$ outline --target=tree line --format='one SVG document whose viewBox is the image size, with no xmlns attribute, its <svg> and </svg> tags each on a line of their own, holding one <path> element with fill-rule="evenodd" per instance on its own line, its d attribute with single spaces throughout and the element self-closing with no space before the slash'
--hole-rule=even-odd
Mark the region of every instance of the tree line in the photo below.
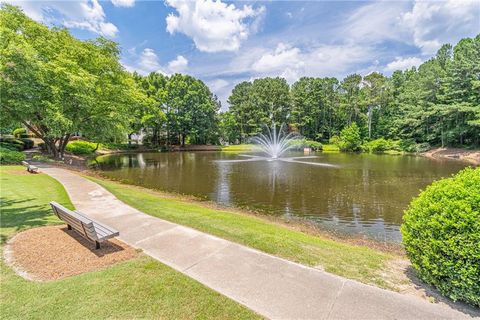
<svg viewBox="0 0 480 320">
<path fill-rule="evenodd" d="M 363 76 L 354 73 L 341 80 L 331 77 L 321 78 L 303 77 L 290 86 L 281 78 L 266 78 L 240 83 L 234 88 L 228 100 L 230 107 L 229 111 L 221 115 L 224 136 L 230 143 L 243 142 L 262 131 L 262 126 L 285 123 L 308 139 L 325 142 L 340 134 L 343 128 L 356 124 L 363 139 L 370 140 L 379 138 L 408 140 L 418 143 L 427 143 L 432 146 L 478 146 L 480 142 L 480 34 L 474 38 L 463 39 L 454 47 L 447 44 L 442 46 L 434 57 L 415 68 L 404 71 L 395 71 L 390 78 L 376 72 Z"/>
<path fill-rule="evenodd" d="M 24 126 L 45 142 L 46 150 L 55 157 L 62 157 L 66 146 L 73 135 L 79 133 L 97 142 L 119 142 L 141 131 L 145 133 L 144 143 L 153 147 L 192 144 L 243 143 L 269 126 L 287 124 L 290 131 L 294 131 L 311 140 L 327 142 L 345 132 L 366 141 L 379 138 L 403 140 L 435 146 L 479 146 L 480 140 L 480 37 L 462 39 L 455 47 L 444 45 L 433 58 L 418 67 L 405 71 L 395 71 L 390 78 L 376 72 L 363 76 L 356 74 L 350 75 L 341 81 L 332 77 L 323 78 L 303 77 L 290 86 L 283 78 L 265 78 L 237 84 L 228 99 L 229 110 L 223 113 L 218 99 L 201 80 L 188 75 L 176 74 L 168 76 L 154 72 L 146 76 L 127 72 L 119 62 L 120 50 L 115 42 L 102 38 L 84 41 L 77 40 L 64 28 L 49 28 L 30 19 L 17 7 L 4 4 L 0 10 L 0 93 L 1 98 L 0 127 L 3 133 L 16 126 Z"/>
</svg>

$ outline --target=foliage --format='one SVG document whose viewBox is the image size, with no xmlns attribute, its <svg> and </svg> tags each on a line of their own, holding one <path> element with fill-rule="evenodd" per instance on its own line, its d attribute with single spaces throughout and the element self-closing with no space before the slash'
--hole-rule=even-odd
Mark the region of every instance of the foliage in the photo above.
<svg viewBox="0 0 480 320">
<path fill-rule="evenodd" d="M 445 295 L 455 300 L 462 300 L 480 307 L 480 168 L 467 168 L 451 178 L 436 181 L 412 201 L 404 216 L 404 222 L 401 229 L 405 248 L 413 266 L 424 281 L 435 286 Z"/>
<path fill-rule="evenodd" d="M 116 137 L 125 130 L 133 113 L 129 112 L 143 102 L 142 95 L 137 89 L 131 76 L 123 68 L 119 61 L 119 50 L 116 43 L 102 38 L 94 40 L 82 41 L 76 39 L 65 29 L 49 28 L 32 20 L 17 8 L 10 5 L 2 5 L 0 12 L 0 36 L 2 40 L 0 48 L 0 94 L 2 98 L 1 118 L 21 123 L 37 136 L 43 140 L 49 153 L 56 157 L 61 157 L 71 135 L 77 131 L 98 140 L 108 140 Z"/>
<path fill-rule="evenodd" d="M 366 142 L 362 145 L 362 149 L 368 152 L 378 153 L 382 153 L 388 151 L 400 151 L 402 150 L 400 141 L 396 141 L 389 139 L 380 138 L 370 141 Z"/>
<path fill-rule="evenodd" d="M 33 155 L 32 159 L 36 161 L 45 162 L 53 162 L 53 160 L 47 156 L 46 156 L 42 154 L 37 154 Z"/>
<path fill-rule="evenodd" d="M 9 149 L 8 148 L 0 147 L 0 164 L 17 164 L 25 160 L 25 154 L 22 152 Z"/>
<path fill-rule="evenodd" d="M 314 151 L 318 151 L 322 150 L 322 146 L 323 147 L 321 143 L 316 141 L 305 139 L 296 139 L 291 142 L 291 143 L 293 146 L 293 148 L 291 149 L 298 150 L 303 150 L 303 148 L 310 148 Z"/>
<path fill-rule="evenodd" d="M 322 147 L 322 151 L 325 152 L 336 152 L 340 151 L 340 148 L 335 144 L 323 144 Z"/>
<path fill-rule="evenodd" d="M 0 138 L 0 145 L 5 148 L 13 150 L 20 151 L 24 150 L 24 142 L 18 139 L 8 138 Z"/>
<path fill-rule="evenodd" d="M 24 128 L 16 128 L 12 133 L 15 138 L 20 138 L 22 134 L 23 135 L 26 134 L 26 129 Z"/>
<path fill-rule="evenodd" d="M 347 127 L 346 127 L 341 131 L 339 139 L 339 148 L 343 151 L 359 151 L 361 146 L 362 140 L 360 135 L 360 131 L 356 123 L 354 123 Z"/>
<path fill-rule="evenodd" d="M 67 151 L 76 155 L 88 155 L 94 153 L 98 148 L 98 143 L 88 142 L 86 141 L 78 140 L 76 141 L 70 142 L 66 147 Z"/>
<path fill-rule="evenodd" d="M 243 82 L 235 86 L 230 97 L 228 99 L 230 106 L 230 110 L 236 119 L 237 125 L 240 131 L 240 143 L 244 142 L 249 138 L 263 131 L 265 126 L 272 127 L 274 124 L 279 125 L 287 122 L 288 114 L 290 110 L 290 96 L 288 83 L 282 78 L 268 78 L 257 79 L 252 82 Z"/>
</svg>

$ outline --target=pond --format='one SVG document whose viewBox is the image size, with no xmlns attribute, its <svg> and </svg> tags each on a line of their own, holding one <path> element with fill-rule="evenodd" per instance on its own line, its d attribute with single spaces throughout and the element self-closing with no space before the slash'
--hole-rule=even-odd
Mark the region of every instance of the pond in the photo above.
<svg viewBox="0 0 480 320">
<path fill-rule="evenodd" d="M 213 201 L 226 206 L 249 208 L 265 214 L 277 215 L 289 219 L 305 219 L 323 228 L 337 232 L 364 236 L 381 241 L 392 242 L 401 242 L 399 229 L 402 219 L 403 212 L 413 197 L 434 180 L 448 176 L 460 170 L 467 165 L 458 161 L 429 159 L 424 157 L 365 154 L 331 153 L 318 153 L 316 158 L 303 159 L 299 162 L 263 161 L 229 162 L 224 160 L 238 160 L 245 159 L 240 155 L 221 152 L 173 152 L 171 153 L 146 153 L 110 155 L 97 158 L 98 167 L 106 176 L 146 187 L 192 195 Z M 313 165 L 305 162 L 335 165 L 331 166 Z M 304 154 L 290 154 L 286 156 L 301 156 Z"/>
</svg>

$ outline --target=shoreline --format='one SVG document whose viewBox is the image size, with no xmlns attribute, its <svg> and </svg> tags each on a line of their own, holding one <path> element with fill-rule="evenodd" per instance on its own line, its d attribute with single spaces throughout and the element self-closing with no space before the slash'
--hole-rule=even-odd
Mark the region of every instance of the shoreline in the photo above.
<svg viewBox="0 0 480 320">
<path fill-rule="evenodd" d="M 420 153 L 420 155 L 431 159 L 444 159 L 460 161 L 466 162 L 471 164 L 475 166 L 480 166 L 480 150 L 472 150 L 457 148 L 453 148 L 445 147 L 443 148 L 435 148 L 423 153 Z"/>
</svg>

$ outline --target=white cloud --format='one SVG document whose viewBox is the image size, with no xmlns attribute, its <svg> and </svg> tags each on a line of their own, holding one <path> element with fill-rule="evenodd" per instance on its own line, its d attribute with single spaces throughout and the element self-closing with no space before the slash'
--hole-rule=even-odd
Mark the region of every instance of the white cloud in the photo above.
<svg viewBox="0 0 480 320">
<path fill-rule="evenodd" d="M 343 34 L 347 39 L 353 43 L 373 43 L 387 39 L 402 39 L 403 35 L 403 31 L 398 24 L 401 19 L 401 14 L 405 11 L 410 4 L 406 1 L 395 2 L 389 1 L 387 2 L 375 2 L 364 5 L 350 13 L 344 24 L 342 24 L 337 32 L 341 38 Z"/>
<path fill-rule="evenodd" d="M 444 42 L 453 44 L 463 37 L 470 36 L 474 36 L 479 32 L 480 22 L 480 3 L 476 0 L 417 1 L 411 10 L 403 15 L 402 19 L 402 23 L 411 30 L 414 44 L 420 48 L 424 54 L 434 54 Z"/>
<path fill-rule="evenodd" d="M 214 79 L 216 80 L 208 81 L 207 84 L 212 91 L 215 92 L 216 92 L 226 87 L 230 84 L 229 82 L 223 79 Z"/>
<path fill-rule="evenodd" d="M 206 52 L 235 51 L 239 49 L 241 42 L 247 39 L 250 34 L 255 32 L 258 27 L 259 21 L 263 16 L 265 9 L 263 6 L 256 9 L 248 5 L 244 5 L 243 8 L 238 8 L 233 4 L 226 4 L 220 1 L 204 0 L 189 1 L 187 0 L 166 0 L 166 4 L 176 9 L 178 13 L 178 16 L 172 13 L 167 16 L 166 21 L 167 25 L 166 29 L 171 34 L 178 32 L 183 33 L 191 38 L 199 50 Z"/>
<path fill-rule="evenodd" d="M 400 57 L 398 57 L 393 61 L 389 63 L 388 63 L 384 70 L 387 71 L 405 70 L 415 66 L 416 67 L 423 63 L 423 60 L 417 57 L 408 57 L 404 58 Z"/>
<path fill-rule="evenodd" d="M 185 71 L 187 69 L 188 65 L 188 60 L 184 57 L 182 55 L 178 55 L 176 58 L 168 63 L 168 68 L 171 73 L 181 73 Z"/>
<path fill-rule="evenodd" d="M 60 24 L 68 28 L 75 28 L 87 30 L 107 37 L 113 37 L 118 33 L 118 28 L 113 24 L 107 21 L 102 7 L 97 0 L 80 0 L 78 1 L 63 1 L 41 2 L 13 1 L 7 1 L 13 4 L 21 7 L 28 16 L 35 20 L 43 23 L 56 25 Z"/>
<path fill-rule="evenodd" d="M 155 72 L 160 71 L 161 67 L 158 57 L 154 50 L 150 48 L 145 48 L 142 52 L 140 56 L 139 64 L 140 70 L 144 73 Z"/>
<path fill-rule="evenodd" d="M 134 61 L 139 61 L 133 65 L 129 64 L 123 63 L 124 67 L 131 72 L 136 71 L 141 74 L 145 75 L 151 72 L 158 72 L 163 74 L 168 75 L 175 73 L 184 73 L 187 69 L 188 65 L 188 61 L 184 56 L 179 55 L 173 60 L 171 60 L 167 65 L 162 65 L 159 58 L 157 54 L 153 49 L 149 48 L 145 48 L 138 57 L 134 52 L 133 57 Z"/>
<path fill-rule="evenodd" d="M 284 77 L 290 84 L 303 76 L 336 76 L 343 75 L 351 71 L 352 68 L 362 63 L 371 63 L 374 59 L 375 51 L 367 46 L 345 45 L 319 45 L 303 49 L 282 43 L 279 43 L 275 50 L 270 51 L 259 48 L 249 50 L 232 61 L 231 65 L 225 73 L 230 74 L 239 74 L 246 73 L 251 74 L 254 78 L 268 76 L 277 76 Z"/>
<path fill-rule="evenodd" d="M 117 7 L 133 7 L 135 3 L 135 0 L 111 0 L 112 4 Z"/>
</svg>

